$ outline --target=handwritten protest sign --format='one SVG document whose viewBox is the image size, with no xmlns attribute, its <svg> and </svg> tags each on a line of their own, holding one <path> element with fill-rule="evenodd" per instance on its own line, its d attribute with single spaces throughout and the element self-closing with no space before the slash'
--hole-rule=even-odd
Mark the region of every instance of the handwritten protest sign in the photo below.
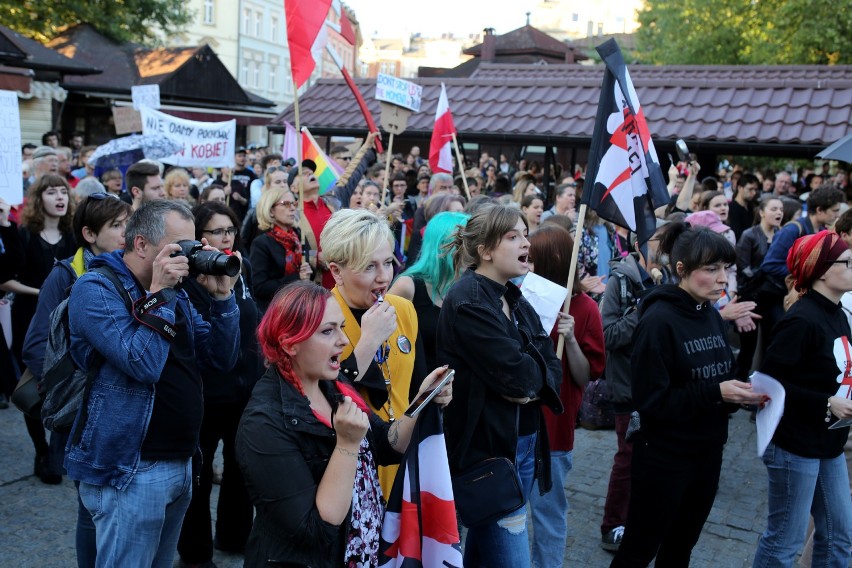
<svg viewBox="0 0 852 568">
<path fill-rule="evenodd" d="M 116 134 L 120 135 L 138 132 L 142 132 L 142 122 L 140 112 L 130 107 L 125 107 L 113 106 L 112 111 L 115 127 Z"/>
<path fill-rule="evenodd" d="M 20 118 L 17 94 L 11 91 L 0 90 L 0 197 L 10 204 L 15 205 L 20 204 L 23 200 Z"/>
<path fill-rule="evenodd" d="M 403 80 L 390 75 L 380 73 L 377 77 L 376 92 L 375 96 L 377 100 L 391 103 L 408 109 L 414 112 L 419 112 L 421 104 L 422 94 L 422 86 L 416 84 L 412 82 Z"/>
<path fill-rule="evenodd" d="M 147 106 L 153 109 L 160 109 L 160 90 L 159 85 L 155 84 L 153 85 L 140 85 L 131 87 L 131 91 L 133 107 L 136 111 L 140 110 L 142 106 Z"/>
<path fill-rule="evenodd" d="M 143 134 L 167 137 L 182 146 L 183 150 L 160 160 L 164 163 L 183 167 L 234 167 L 236 128 L 236 120 L 215 123 L 192 121 L 179 118 L 143 106 L 141 111 L 142 118 Z"/>
</svg>

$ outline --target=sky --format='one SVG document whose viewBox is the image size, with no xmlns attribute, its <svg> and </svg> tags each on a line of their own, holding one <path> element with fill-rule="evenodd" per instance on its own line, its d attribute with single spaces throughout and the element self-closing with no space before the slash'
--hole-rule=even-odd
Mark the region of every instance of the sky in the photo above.
<svg viewBox="0 0 852 568">
<path fill-rule="evenodd" d="M 373 0 L 344 0 L 344 3 L 355 11 L 364 37 L 374 37 L 374 32 L 378 32 L 375 37 L 404 37 L 409 34 L 419 32 L 427 37 L 436 37 L 442 33 L 449 32 L 462 37 L 472 34 L 480 33 L 485 27 L 493 27 L 497 34 L 502 34 L 523 26 L 526 22 L 526 12 L 534 10 L 536 0 L 396 0 L 389 1 Z"/>
</svg>

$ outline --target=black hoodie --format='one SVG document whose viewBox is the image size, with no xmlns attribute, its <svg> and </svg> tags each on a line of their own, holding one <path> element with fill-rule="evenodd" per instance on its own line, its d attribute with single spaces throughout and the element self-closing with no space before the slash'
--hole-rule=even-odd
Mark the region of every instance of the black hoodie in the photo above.
<svg viewBox="0 0 852 568">
<path fill-rule="evenodd" d="M 735 360 L 728 344 L 726 327 L 717 310 L 708 302 L 699 304 L 685 291 L 674 285 L 663 285 L 651 291 L 640 304 L 640 320 L 637 327 L 631 360 L 633 402 L 641 417 L 641 438 L 675 455 L 692 455 L 704 452 L 708 446 L 720 447 L 727 441 L 727 416 L 737 406 L 723 403 L 719 383 L 734 378 Z"/>
</svg>

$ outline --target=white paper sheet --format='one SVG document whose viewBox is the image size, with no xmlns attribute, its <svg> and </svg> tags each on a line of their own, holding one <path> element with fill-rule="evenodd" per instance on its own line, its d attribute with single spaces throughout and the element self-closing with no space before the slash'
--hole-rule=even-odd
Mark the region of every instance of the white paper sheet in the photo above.
<svg viewBox="0 0 852 568">
<path fill-rule="evenodd" d="M 773 436 L 783 414 L 786 393 L 782 385 L 772 377 L 759 372 L 754 372 L 751 377 L 751 382 L 754 392 L 769 395 L 769 400 L 762 409 L 758 409 L 756 418 L 757 434 L 757 449 L 758 457 L 762 457 Z"/>
<path fill-rule="evenodd" d="M 539 316 L 543 328 L 547 333 L 551 332 L 557 319 L 557 315 L 561 310 L 568 293 L 568 289 L 531 272 L 525 276 L 521 286 L 522 295 L 528 300 Z"/>
</svg>

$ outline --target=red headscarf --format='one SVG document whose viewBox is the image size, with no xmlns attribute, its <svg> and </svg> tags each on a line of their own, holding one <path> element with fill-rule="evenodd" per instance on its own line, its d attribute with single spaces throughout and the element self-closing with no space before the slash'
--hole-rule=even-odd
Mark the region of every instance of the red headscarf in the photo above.
<svg viewBox="0 0 852 568">
<path fill-rule="evenodd" d="M 843 253 L 849 249 L 839 235 L 832 231 L 824 230 L 815 234 L 804 236 L 796 240 L 787 255 L 787 267 L 795 281 L 795 289 L 801 292 L 806 292 L 812 285 L 819 278 L 831 267 L 831 263 L 839 258 Z"/>
</svg>

